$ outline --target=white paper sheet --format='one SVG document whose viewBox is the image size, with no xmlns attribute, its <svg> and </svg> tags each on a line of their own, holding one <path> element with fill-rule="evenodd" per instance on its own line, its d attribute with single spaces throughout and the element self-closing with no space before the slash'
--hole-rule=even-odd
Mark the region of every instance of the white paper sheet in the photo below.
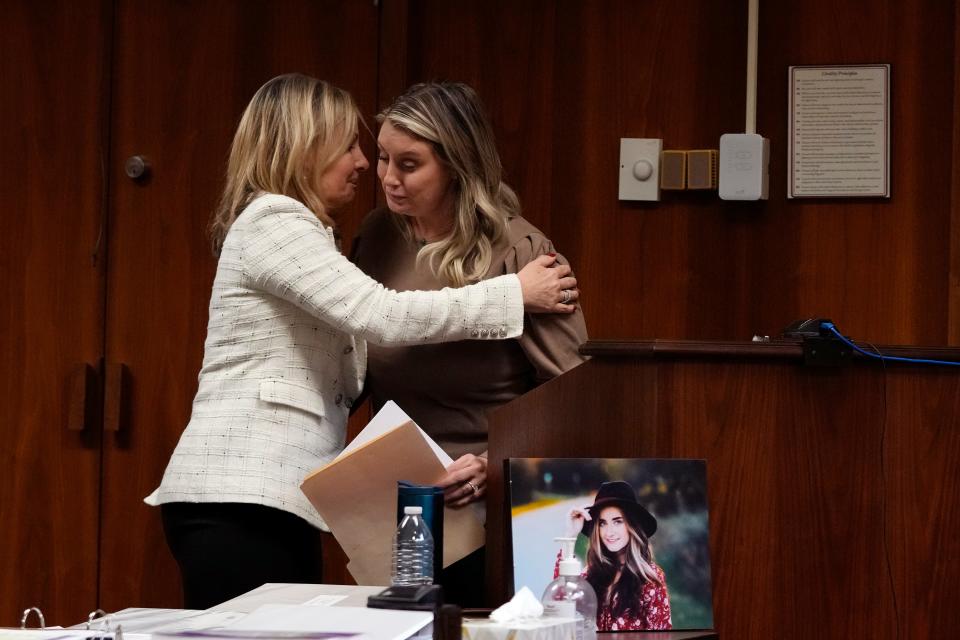
<svg viewBox="0 0 960 640">
<path fill-rule="evenodd" d="M 90 640 L 92 636 L 99 640 L 113 640 L 113 633 L 98 633 L 94 636 L 92 631 L 57 628 L 48 627 L 44 629 L 16 629 L 0 628 L 0 640 Z M 124 640 L 152 640 L 150 635 L 136 633 L 129 634 L 123 633 Z"/>
<path fill-rule="evenodd" d="M 298 605 L 264 605 L 245 617 L 225 627 L 224 631 L 326 632 L 358 633 L 363 640 L 407 640 L 433 622 L 433 612 L 405 611 L 356 607 L 322 607 Z"/>
<path fill-rule="evenodd" d="M 347 595 L 320 595 L 302 604 L 309 606 L 332 606 L 346 599 Z"/>
<path fill-rule="evenodd" d="M 246 593 L 207 610 L 209 612 L 230 612 L 249 613 L 266 604 L 306 604 L 312 601 L 319 603 L 324 600 L 330 605 L 338 605 L 364 607 L 368 597 L 384 589 L 385 585 L 375 586 L 278 583 L 267 583 Z M 328 599 L 337 598 L 336 603 Z"/>
<path fill-rule="evenodd" d="M 125 636 L 131 633 L 143 633 L 143 634 L 214 628 L 227 624 L 241 617 L 243 613 L 229 612 L 212 612 L 200 610 L 154 608 L 127 608 L 110 614 L 107 623 L 110 627 L 121 626 Z M 71 629 L 86 629 L 86 622 L 71 627 Z M 97 619 L 92 625 L 93 629 L 97 629 L 101 619 Z"/>
<path fill-rule="evenodd" d="M 341 458 L 354 449 L 408 421 L 413 422 L 425 439 L 444 467 L 449 467 L 453 462 L 452 458 L 403 411 L 393 400 L 384 403 L 384 405 L 364 428 L 344 449 L 335 459 Z"/>
</svg>

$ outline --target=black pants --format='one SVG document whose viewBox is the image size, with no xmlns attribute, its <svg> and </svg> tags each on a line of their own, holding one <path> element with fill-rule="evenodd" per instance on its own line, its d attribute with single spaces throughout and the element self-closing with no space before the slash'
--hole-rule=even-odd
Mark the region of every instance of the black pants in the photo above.
<svg viewBox="0 0 960 640">
<path fill-rule="evenodd" d="M 163 525 L 168 544 L 181 570 L 185 609 L 205 609 L 235 597 L 268 582 L 297 583 L 322 583 L 321 533 L 298 516 L 274 508 L 253 504 L 229 503 L 170 503 L 161 505 Z"/>
</svg>

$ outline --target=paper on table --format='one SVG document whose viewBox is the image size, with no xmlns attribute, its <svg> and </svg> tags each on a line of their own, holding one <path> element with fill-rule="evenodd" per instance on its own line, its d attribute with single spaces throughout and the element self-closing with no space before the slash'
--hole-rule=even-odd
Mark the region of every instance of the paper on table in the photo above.
<svg viewBox="0 0 960 640">
<path fill-rule="evenodd" d="M 114 632 L 99 632 L 48 627 L 44 629 L 16 629 L 0 628 L 0 640 L 90 640 L 94 637 L 98 640 L 113 640 Z M 123 637 L 128 640 L 150 640 L 150 636 L 146 634 L 139 634 L 135 633 L 129 634 L 124 633 Z"/>
<path fill-rule="evenodd" d="M 369 596 L 380 592 L 385 585 L 370 586 L 314 584 L 266 583 L 259 587 L 207 610 L 208 613 L 223 612 L 249 613 L 266 604 L 312 604 L 322 598 L 345 598 L 336 602 L 329 601 L 328 604 L 335 606 L 365 606 Z"/>
<path fill-rule="evenodd" d="M 261 630 L 243 630 L 218 628 L 216 629 L 188 630 L 167 633 L 163 632 L 154 634 L 153 638 L 196 638 L 212 640 L 327 640 L 350 638 L 365 640 L 365 636 L 351 632 L 293 631 Z M 97 638 L 89 638 L 86 640 L 100 640 Z"/>
<path fill-rule="evenodd" d="M 224 627 L 222 631 L 247 631 L 334 633 L 360 633 L 365 640 L 404 640 L 411 637 L 433 621 L 433 612 L 372 609 L 360 607 L 321 607 L 294 605 L 264 605 L 244 618 Z"/>
<path fill-rule="evenodd" d="M 125 637 L 132 633 L 140 633 L 144 634 L 213 628 L 221 626 L 242 616 L 242 613 L 228 612 L 214 612 L 199 610 L 152 608 L 126 608 L 110 614 L 105 623 L 111 627 L 121 626 Z M 86 622 L 71 626 L 71 629 L 86 629 Z"/>
<path fill-rule="evenodd" d="M 0 628 L 0 640 L 83 640 L 90 634 L 74 631 L 68 631 L 61 628 L 55 629 L 26 629 Z"/>
<path fill-rule="evenodd" d="M 309 606 L 332 606 L 346 599 L 347 595 L 320 595 L 302 604 Z"/>
</svg>

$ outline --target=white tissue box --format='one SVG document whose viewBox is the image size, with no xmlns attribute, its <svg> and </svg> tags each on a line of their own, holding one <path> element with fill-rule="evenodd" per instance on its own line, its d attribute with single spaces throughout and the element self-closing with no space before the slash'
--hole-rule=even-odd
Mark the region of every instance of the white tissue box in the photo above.
<svg viewBox="0 0 960 640">
<path fill-rule="evenodd" d="M 499 623 L 488 619 L 474 619 L 464 618 L 462 625 L 462 640 L 575 640 L 576 634 L 576 621 L 568 618 L 539 618 L 509 621 Z"/>
</svg>

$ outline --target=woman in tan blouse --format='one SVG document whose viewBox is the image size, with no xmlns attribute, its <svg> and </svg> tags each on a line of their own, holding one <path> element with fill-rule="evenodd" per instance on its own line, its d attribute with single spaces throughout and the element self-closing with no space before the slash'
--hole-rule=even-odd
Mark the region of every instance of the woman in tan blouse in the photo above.
<svg viewBox="0 0 960 640">
<path fill-rule="evenodd" d="M 557 254 L 551 241 L 521 216 L 518 198 L 504 180 L 491 126 L 473 89 L 461 83 L 415 84 L 379 115 L 377 170 L 388 208 L 373 211 L 366 218 L 354 246 L 354 262 L 368 274 L 395 290 L 433 290 L 472 283 L 517 271 L 539 256 Z M 521 338 L 505 341 L 471 341 L 382 349 L 370 344 L 366 385 L 376 408 L 392 399 L 455 459 L 443 482 L 447 504 L 457 508 L 482 499 L 486 490 L 487 411 L 513 399 L 582 362 L 578 347 L 588 338 L 580 307 L 572 315 L 528 316 Z M 448 569 L 460 569 L 441 577 L 449 599 L 464 606 L 479 605 L 483 555 L 468 558 Z M 569 301 L 576 300 L 576 292 L 569 293 Z"/>
</svg>

